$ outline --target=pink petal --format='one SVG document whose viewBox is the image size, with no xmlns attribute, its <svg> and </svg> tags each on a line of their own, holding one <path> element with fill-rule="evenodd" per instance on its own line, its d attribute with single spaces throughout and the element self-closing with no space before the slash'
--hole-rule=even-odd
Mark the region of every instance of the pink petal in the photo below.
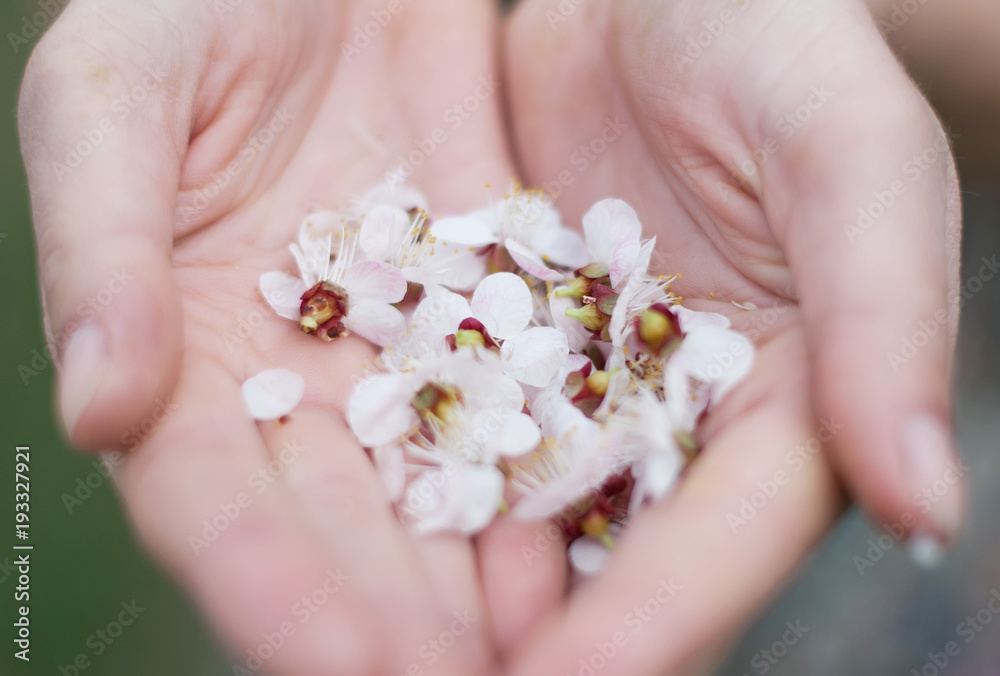
<svg viewBox="0 0 1000 676">
<path fill-rule="evenodd" d="M 411 225 L 410 216 L 403 210 L 393 206 L 383 205 L 375 208 L 367 214 L 360 229 L 359 236 L 359 245 L 370 259 L 378 261 L 388 261 L 395 254 Z"/>
<path fill-rule="evenodd" d="M 347 416 L 349 425 L 361 444 L 367 447 L 376 447 L 395 442 L 420 423 L 410 403 L 413 395 L 412 388 L 408 387 L 407 379 L 398 374 L 381 374 L 368 379 L 358 385 L 348 401 Z"/>
<path fill-rule="evenodd" d="M 501 349 L 501 356 L 504 361 L 504 372 L 520 382 L 537 387 L 544 387 L 553 379 L 562 367 L 569 352 L 568 338 L 556 328 L 542 327 L 534 327 L 518 334 L 504 342 Z"/>
<path fill-rule="evenodd" d="M 564 279 L 566 275 L 560 271 L 549 268 L 542 259 L 534 252 L 512 239 L 506 239 L 505 247 L 513 260 L 524 270 L 536 278 L 547 281 L 555 281 Z"/>
<path fill-rule="evenodd" d="M 488 439 L 486 449 L 492 460 L 501 457 L 517 457 L 535 450 L 541 442 L 542 438 L 538 424 L 529 416 L 522 413 L 516 413 L 505 421 L 498 431 Z"/>
<path fill-rule="evenodd" d="M 377 345 L 386 346 L 406 330 L 405 317 L 398 309 L 387 303 L 373 301 L 351 302 L 347 315 L 344 319 L 344 326 L 350 330 Z"/>
<path fill-rule="evenodd" d="M 496 273 L 485 278 L 479 285 L 474 293 L 471 304 L 473 315 L 484 324 L 492 336 L 501 340 L 511 337 L 524 329 L 532 318 L 534 309 L 530 290 L 522 279 L 511 273 Z"/>
<path fill-rule="evenodd" d="M 267 272 L 260 276 L 259 287 L 262 295 L 279 316 L 296 321 L 300 320 L 300 298 L 308 288 L 302 279 L 282 272 Z"/>
<path fill-rule="evenodd" d="M 730 320 L 723 315 L 709 312 L 700 312 L 688 309 L 679 305 L 671 306 L 671 310 L 677 316 L 680 324 L 681 330 L 685 332 L 693 330 L 700 327 L 709 326 L 725 329 L 729 328 L 731 324 Z"/>
<path fill-rule="evenodd" d="M 599 540 L 585 536 L 576 539 L 569 546 L 567 553 L 570 563 L 575 571 L 586 576 L 597 574 L 603 570 L 610 558 L 611 551 Z"/>
<path fill-rule="evenodd" d="M 495 516 L 502 500 L 505 476 L 495 467 L 489 466 L 463 464 L 430 470 L 413 482 L 408 489 L 401 508 L 403 512 L 416 518 L 416 529 L 423 533 L 446 531 L 458 531 L 464 534 L 471 535 L 485 528 Z"/>
<path fill-rule="evenodd" d="M 446 218 L 433 222 L 429 233 L 436 238 L 442 246 L 453 245 L 477 248 L 498 242 L 498 237 L 495 231 L 481 218 L 464 216 Z"/>
<path fill-rule="evenodd" d="M 406 294 L 407 288 L 406 280 L 400 270 L 388 264 L 378 261 L 363 261 L 354 264 L 346 271 L 343 282 L 343 286 L 348 293 L 350 304 L 366 301 L 379 301 L 385 303 L 393 303 L 401 301 Z"/>
<path fill-rule="evenodd" d="M 415 308 L 410 324 L 412 332 L 429 346 L 435 346 L 447 336 L 455 332 L 459 324 L 464 320 L 472 316 L 472 310 L 467 300 L 462 296 L 438 286 L 427 286 L 425 290 L 426 296 Z"/>
<path fill-rule="evenodd" d="M 591 259 L 586 244 L 581 236 L 575 231 L 560 226 L 541 229 L 531 242 L 531 249 L 544 256 L 555 264 L 566 268 L 575 269 L 583 267 L 589 263 Z"/>
<path fill-rule="evenodd" d="M 672 355 L 667 368 L 678 367 L 687 374 L 712 385 L 713 398 L 718 399 L 747 375 L 752 367 L 753 357 L 753 346 L 746 337 L 734 331 L 713 326 L 701 326 L 687 333 L 677 351 Z"/>
<path fill-rule="evenodd" d="M 299 403 L 304 395 L 305 381 L 301 375 L 286 369 L 272 369 L 263 371 L 244 382 L 241 389 L 251 414 L 256 420 L 275 420 L 291 412 Z"/>
<path fill-rule="evenodd" d="M 595 204 L 583 218 L 583 226 L 589 252 L 594 259 L 605 264 L 609 269 L 612 287 L 617 288 L 622 279 L 632 271 L 640 251 L 641 243 L 641 224 L 634 209 L 624 201 L 616 199 L 605 199 Z"/>
<path fill-rule="evenodd" d="M 427 285 L 439 285 L 459 291 L 473 290 L 486 274 L 486 261 L 484 256 L 476 255 L 475 252 L 464 249 L 457 253 L 452 250 L 444 250 L 438 249 L 435 254 L 432 261 L 421 261 L 421 265 L 404 267 L 402 271 L 407 281 Z"/>
</svg>

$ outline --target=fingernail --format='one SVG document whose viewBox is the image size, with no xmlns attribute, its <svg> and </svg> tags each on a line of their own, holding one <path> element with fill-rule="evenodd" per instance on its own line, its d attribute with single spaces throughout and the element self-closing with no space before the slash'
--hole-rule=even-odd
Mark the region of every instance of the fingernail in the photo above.
<svg viewBox="0 0 1000 676">
<path fill-rule="evenodd" d="M 957 533 L 961 525 L 963 496 L 962 473 L 956 466 L 957 457 L 952 440 L 944 424 L 937 416 L 923 413 L 912 416 L 903 425 L 903 475 L 908 479 L 910 491 L 928 522 L 915 528 L 911 541 L 924 553 L 929 552 L 928 540 L 935 539 L 939 548 L 948 545 Z"/>
<path fill-rule="evenodd" d="M 911 559 L 921 568 L 928 571 L 938 568 L 944 558 L 946 550 L 944 546 L 936 536 L 915 532 L 908 541 L 906 546 Z"/>
<path fill-rule="evenodd" d="M 68 343 L 62 358 L 59 385 L 59 400 L 61 416 L 67 433 L 71 435 L 80 417 L 92 401 L 102 383 L 108 363 L 108 355 L 107 342 L 103 331 L 95 322 L 88 322 L 80 327 L 73 335 Z"/>
</svg>

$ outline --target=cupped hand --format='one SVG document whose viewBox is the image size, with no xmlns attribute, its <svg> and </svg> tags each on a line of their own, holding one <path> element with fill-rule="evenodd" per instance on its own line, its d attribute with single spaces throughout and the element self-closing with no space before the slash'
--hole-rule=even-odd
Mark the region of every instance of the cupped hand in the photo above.
<svg viewBox="0 0 1000 676">
<path fill-rule="evenodd" d="M 570 223 L 599 197 L 621 197 L 635 206 L 646 228 L 658 236 L 660 272 L 683 275 L 674 288 L 692 308 L 722 312 L 758 343 L 755 371 L 707 420 L 703 452 L 671 498 L 645 512 L 630 526 L 605 575 L 578 590 L 551 618 L 513 668 L 514 674 L 675 674 L 695 668 L 783 583 L 843 508 L 835 472 L 876 523 L 912 544 L 918 557 L 927 558 L 956 535 L 962 512 L 962 481 L 950 440 L 949 379 L 957 319 L 960 209 L 956 176 L 947 137 L 925 101 L 891 54 L 862 3 L 853 0 L 555 3 L 525 1 L 505 25 L 504 47 L 515 148 L 525 181 L 560 194 L 557 203 Z"/>
<path fill-rule="evenodd" d="M 39 44 L 28 66 L 20 103 L 20 126 L 36 225 L 47 330 L 59 357 L 59 408 L 73 444 L 96 451 L 131 447 L 115 476 L 135 528 L 150 549 L 190 590 L 232 646 L 245 670 L 289 675 L 439 673 L 465 676 L 491 670 L 496 656 L 472 543 L 457 537 L 434 537 L 414 543 L 397 521 L 370 462 L 346 428 L 340 411 L 372 348 L 354 338 L 326 344 L 273 315 L 257 291 L 261 272 L 295 268 L 287 247 L 310 210 L 344 205 L 401 166 L 437 210 L 479 207 L 486 183 L 504 184 L 513 174 L 503 128 L 494 51 L 498 14 L 491 1 L 357 2 L 237 0 L 206 2 L 82 0 L 73 3 Z M 240 382 L 265 368 L 287 367 L 306 376 L 306 398 L 284 426 L 252 421 L 241 397 Z M 559 595 L 561 566 L 557 558 L 510 585 L 521 611 Z"/>
</svg>

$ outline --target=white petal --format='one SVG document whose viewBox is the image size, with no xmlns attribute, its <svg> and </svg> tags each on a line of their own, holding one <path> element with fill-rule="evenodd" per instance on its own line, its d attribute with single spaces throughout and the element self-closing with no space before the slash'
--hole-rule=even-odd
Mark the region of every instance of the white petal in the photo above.
<svg viewBox="0 0 1000 676">
<path fill-rule="evenodd" d="M 286 369 L 272 369 L 263 371 L 244 382 L 241 389 L 252 416 L 258 420 L 274 420 L 290 413 L 299 403 L 304 395 L 305 381 L 301 375 Z"/>
<path fill-rule="evenodd" d="M 406 294 L 407 284 L 402 272 L 398 269 L 388 264 L 377 261 L 363 261 L 354 264 L 348 269 L 344 277 L 343 285 L 348 294 L 350 303 L 369 301 L 379 301 L 385 303 L 393 303 L 401 301 Z"/>
<path fill-rule="evenodd" d="M 506 339 L 522 331 L 529 323 L 533 314 L 533 303 L 530 290 L 522 279 L 511 273 L 496 273 L 485 278 L 479 285 L 473 295 L 471 306 L 475 318 L 482 322 L 493 337 L 500 339 Z"/>
<path fill-rule="evenodd" d="M 405 184 L 392 185 L 387 182 L 381 182 L 360 198 L 359 206 L 362 210 L 370 209 L 383 204 L 397 207 L 407 212 L 415 207 L 425 211 L 429 208 L 426 197 L 418 190 Z"/>
<path fill-rule="evenodd" d="M 308 289 L 304 281 L 297 277 L 278 271 L 265 273 L 261 277 L 259 283 L 260 290 L 265 299 L 279 316 L 297 321 L 301 318 L 300 310 L 301 302 L 301 297 Z"/>
<path fill-rule="evenodd" d="M 430 234 L 437 239 L 442 246 L 455 245 L 463 247 L 480 247 L 496 243 L 498 239 L 496 232 L 481 218 L 465 216 L 440 219 L 431 224 Z"/>
<path fill-rule="evenodd" d="M 347 316 L 343 320 L 345 327 L 369 341 L 379 346 L 385 346 L 402 334 L 406 328 L 405 317 L 398 309 L 387 303 L 372 301 L 364 301 L 356 303 L 351 303 Z"/>
<path fill-rule="evenodd" d="M 713 398 L 717 399 L 747 375 L 752 365 L 753 357 L 753 347 L 749 340 L 743 335 L 727 329 L 706 325 L 694 329 L 686 334 L 680 346 L 670 359 L 668 366 L 681 368 L 685 373 L 712 385 Z"/>
<path fill-rule="evenodd" d="M 505 247 L 513 260 L 524 270 L 536 278 L 547 281 L 556 281 L 564 279 L 566 275 L 559 271 L 548 267 L 540 256 L 527 247 L 520 244 L 512 239 L 506 239 Z"/>
<path fill-rule="evenodd" d="M 504 372 L 520 382 L 537 387 L 544 387 L 552 380 L 562 367 L 569 352 L 567 336 L 557 329 L 546 327 L 534 327 L 518 334 L 504 342 L 501 349 L 501 356 L 504 362 Z"/>
<path fill-rule="evenodd" d="M 382 205 L 374 208 L 368 213 L 363 222 L 359 234 L 359 245 L 371 260 L 382 261 L 389 261 L 396 252 L 411 225 L 411 220 L 409 214 L 401 209 L 387 205 Z"/>
<path fill-rule="evenodd" d="M 429 470 L 413 482 L 407 490 L 403 505 L 405 512 L 417 518 L 416 528 L 419 532 L 428 533 L 444 531 L 458 531 L 467 535 L 476 533 L 486 527 L 495 516 L 502 500 L 504 484 L 504 476 L 496 467 L 471 465 L 462 463 Z"/>
<path fill-rule="evenodd" d="M 540 229 L 530 243 L 532 249 L 557 265 L 572 269 L 582 268 L 591 261 L 584 239 L 576 232 L 564 227 L 550 227 L 548 228 Z"/>
<path fill-rule="evenodd" d="M 454 290 L 463 291 L 473 290 L 486 274 L 486 258 L 466 249 L 462 249 L 457 254 L 452 250 L 444 250 L 438 249 L 433 257 L 425 257 L 420 260 L 419 266 L 411 266 L 402 268 L 406 281 L 427 285 L 440 285 Z"/>
<path fill-rule="evenodd" d="M 703 326 L 712 326 L 725 329 L 730 327 L 731 323 L 729 319 L 723 315 L 709 312 L 700 312 L 688 309 L 680 305 L 673 305 L 670 310 L 677 316 L 682 331 L 687 332 Z"/>
<path fill-rule="evenodd" d="M 398 374 L 381 374 L 368 379 L 359 384 L 350 397 L 347 410 L 348 423 L 358 440 L 366 447 L 377 447 L 396 441 L 418 425 L 419 420 L 410 403 L 413 396 L 413 392 L 406 377 Z"/>
<path fill-rule="evenodd" d="M 634 209 L 624 201 L 617 199 L 605 199 L 595 204 L 583 218 L 583 226 L 589 252 L 594 259 L 605 264 L 609 270 L 612 287 L 617 288 L 622 279 L 632 271 L 640 251 L 641 224 Z"/>
<path fill-rule="evenodd" d="M 611 552 L 601 541 L 589 537 L 579 537 L 570 544 L 567 552 L 570 563 L 575 571 L 586 576 L 597 574 L 605 568 L 610 557 Z"/>
<path fill-rule="evenodd" d="M 491 435 L 487 441 L 486 449 L 488 454 L 486 462 L 492 462 L 501 457 L 517 457 L 535 450 L 542 439 L 541 432 L 536 422 L 529 416 L 522 413 L 517 413 L 506 420 L 497 432 Z"/>
<path fill-rule="evenodd" d="M 426 296 L 416 307 L 410 321 L 411 332 L 421 341 L 434 348 L 447 336 L 454 333 L 463 320 L 473 316 L 469 303 L 463 296 L 449 291 L 439 286 L 426 286 L 425 291 Z"/>
</svg>

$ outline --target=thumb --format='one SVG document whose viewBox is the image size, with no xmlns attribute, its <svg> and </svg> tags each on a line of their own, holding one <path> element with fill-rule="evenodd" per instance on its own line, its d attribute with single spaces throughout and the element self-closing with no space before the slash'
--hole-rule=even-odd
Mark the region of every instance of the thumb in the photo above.
<svg viewBox="0 0 1000 676">
<path fill-rule="evenodd" d="M 37 242 L 47 338 L 58 368 L 58 409 L 73 444 L 93 451 L 132 445 L 143 422 L 157 404 L 170 396 L 178 369 L 183 329 L 180 297 L 171 269 L 172 228 L 181 159 L 187 140 L 169 93 L 173 85 L 164 61 L 155 65 L 135 65 L 108 61 L 112 49 L 95 50 L 72 23 L 65 15 L 40 43 L 28 65 L 19 102 L 19 126 L 30 191 Z"/>
<path fill-rule="evenodd" d="M 814 408 L 824 423 L 833 460 L 851 490 L 879 527 L 908 539 L 918 560 L 937 555 L 959 530 L 964 502 L 963 473 L 953 447 L 950 414 L 951 362 L 958 317 L 957 288 L 960 209 L 957 179 L 948 141 L 929 108 L 880 41 L 869 50 L 853 50 L 850 59 L 864 59 L 850 78 L 830 85 L 835 95 L 784 149 L 772 177 L 781 190 L 763 190 L 791 266 L 805 318 L 812 370 Z"/>
</svg>

